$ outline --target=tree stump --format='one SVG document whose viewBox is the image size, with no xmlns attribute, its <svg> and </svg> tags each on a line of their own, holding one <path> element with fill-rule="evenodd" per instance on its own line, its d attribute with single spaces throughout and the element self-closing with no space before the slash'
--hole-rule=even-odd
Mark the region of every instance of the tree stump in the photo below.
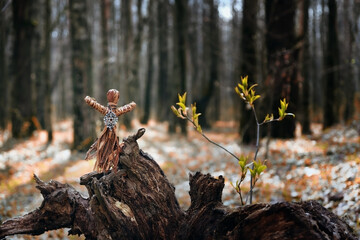
<svg viewBox="0 0 360 240">
<path fill-rule="evenodd" d="M 140 129 L 136 134 L 124 139 L 124 148 L 120 156 L 118 171 L 110 171 L 103 173 L 92 172 L 81 177 L 81 184 L 87 187 L 89 194 L 89 198 L 84 198 L 70 185 L 52 181 L 45 183 L 35 176 L 37 186 L 44 198 L 41 207 L 22 217 L 8 220 L 0 225 L 0 238 L 17 234 L 25 234 L 38 235 L 47 231 L 66 227 L 70 229 L 69 234 L 84 234 L 87 239 L 276 239 L 356 239 L 350 227 L 335 215 L 314 201 L 296 203 L 282 202 L 274 204 L 256 204 L 232 209 L 223 205 L 221 199 L 224 182 L 222 175 L 216 179 L 210 176 L 199 173 L 190 176 L 190 187 L 191 207 L 185 212 L 181 210 L 175 196 L 175 189 L 170 183 L 161 169 L 151 156 L 143 152 L 138 146 L 137 141 L 144 133 L 145 129 Z"/>
</svg>

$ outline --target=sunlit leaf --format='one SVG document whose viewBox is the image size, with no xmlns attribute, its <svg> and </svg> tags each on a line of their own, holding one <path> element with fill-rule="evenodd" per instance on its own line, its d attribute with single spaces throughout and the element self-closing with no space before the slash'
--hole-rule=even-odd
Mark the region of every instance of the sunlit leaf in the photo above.
<svg viewBox="0 0 360 240">
<path fill-rule="evenodd" d="M 282 120 L 284 118 L 284 114 L 282 109 L 280 108 L 278 108 L 279 114 L 279 120 Z"/>
<path fill-rule="evenodd" d="M 197 116 L 196 118 L 193 118 L 193 120 L 195 127 L 198 127 L 199 125 Z"/>
<path fill-rule="evenodd" d="M 248 91 L 253 90 L 251 89 L 255 87 L 259 85 L 257 84 L 253 84 L 248 90 Z"/>
<path fill-rule="evenodd" d="M 184 103 L 180 102 L 176 103 L 176 104 L 181 107 L 184 112 L 186 111 L 186 105 Z"/>
<path fill-rule="evenodd" d="M 258 167 L 257 170 L 258 175 L 259 175 L 268 167 L 266 165 L 262 165 Z"/>
<path fill-rule="evenodd" d="M 250 172 L 252 177 L 254 178 L 256 175 L 256 171 L 252 169 L 249 169 Z"/>
<path fill-rule="evenodd" d="M 195 119 L 196 111 L 196 103 L 192 104 L 191 103 L 192 114 Z"/>
<path fill-rule="evenodd" d="M 259 95 L 257 95 L 252 98 L 254 98 L 253 102 L 254 101 L 260 98 L 262 96 Z"/>
<path fill-rule="evenodd" d="M 179 112 L 178 111 L 175 107 L 176 106 L 171 106 L 171 109 L 173 112 L 177 117 L 181 117 Z"/>
<path fill-rule="evenodd" d="M 200 125 L 198 125 L 196 130 L 200 133 L 202 133 L 202 130 Z"/>
<path fill-rule="evenodd" d="M 295 114 L 291 113 L 287 113 L 284 115 L 289 116 L 291 116 L 295 118 Z"/>
<path fill-rule="evenodd" d="M 179 103 L 181 103 L 185 105 L 186 105 L 186 98 L 187 92 L 185 92 L 182 96 L 179 94 L 178 93 Z"/>
<path fill-rule="evenodd" d="M 269 115 L 270 114 L 267 114 L 263 122 L 266 123 L 264 122 L 268 122 L 273 121 L 274 117 L 273 114 Z"/>
<path fill-rule="evenodd" d="M 246 77 L 241 77 L 242 82 L 242 86 L 243 85 L 245 89 L 247 89 L 248 83 L 248 76 L 244 76 Z"/>
<path fill-rule="evenodd" d="M 241 93 L 238 87 L 235 87 L 235 92 L 241 97 L 242 97 L 241 94 Z"/>
</svg>

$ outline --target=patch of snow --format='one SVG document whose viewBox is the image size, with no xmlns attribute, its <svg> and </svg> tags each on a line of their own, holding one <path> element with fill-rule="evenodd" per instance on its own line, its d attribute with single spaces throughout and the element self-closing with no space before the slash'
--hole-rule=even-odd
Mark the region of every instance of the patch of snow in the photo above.
<svg viewBox="0 0 360 240">
<path fill-rule="evenodd" d="M 305 167 L 304 170 L 305 175 L 309 177 L 315 175 L 319 175 L 320 173 L 321 172 L 317 169 L 308 167 Z"/>
<path fill-rule="evenodd" d="M 63 164 L 69 161 L 69 160 L 71 156 L 71 151 L 68 149 L 64 150 L 63 150 L 55 154 L 55 155 L 52 161 L 53 164 Z"/>
</svg>

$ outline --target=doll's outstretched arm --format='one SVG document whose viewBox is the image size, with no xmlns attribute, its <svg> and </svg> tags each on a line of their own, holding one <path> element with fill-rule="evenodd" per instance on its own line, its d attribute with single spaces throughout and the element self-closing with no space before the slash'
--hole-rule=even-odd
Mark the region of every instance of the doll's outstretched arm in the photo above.
<svg viewBox="0 0 360 240">
<path fill-rule="evenodd" d="M 108 108 L 100 104 L 94 99 L 88 96 L 86 96 L 85 99 L 84 99 L 87 104 L 98 111 L 102 114 L 105 115 L 107 113 L 108 109 Z"/>
<path fill-rule="evenodd" d="M 116 116 L 119 116 L 126 113 L 131 111 L 136 107 L 136 103 L 135 102 L 131 102 L 131 103 L 125 105 L 117 108 L 115 111 Z"/>
</svg>

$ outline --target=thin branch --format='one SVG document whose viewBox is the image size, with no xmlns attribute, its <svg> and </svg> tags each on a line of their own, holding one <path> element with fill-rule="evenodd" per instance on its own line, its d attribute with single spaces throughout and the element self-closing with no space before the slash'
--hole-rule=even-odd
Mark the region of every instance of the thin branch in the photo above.
<svg viewBox="0 0 360 240">
<path fill-rule="evenodd" d="M 206 140 L 213 144 L 222 149 L 228 153 L 232 156 L 238 161 L 239 159 L 236 155 L 231 152 L 224 147 L 208 138 L 205 134 L 201 132 L 201 133 L 199 132 Z M 195 128 L 197 127 L 193 121 L 187 116 L 186 117 L 186 118 L 188 121 L 192 123 Z"/>
<path fill-rule="evenodd" d="M 251 106 L 254 114 L 257 126 L 256 144 L 256 150 L 254 158 L 254 161 L 256 161 L 258 152 L 259 150 L 260 131 L 260 125 L 257 116 L 256 111 L 254 106 L 253 105 Z M 253 177 L 251 174 L 250 185 L 250 204 L 252 204 L 252 199 L 253 189 L 255 184 L 255 180 L 253 185 Z M 254 169 L 254 165 L 252 165 L 252 169 Z"/>
<path fill-rule="evenodd" d="M 267 121 L 265 121 L 261 123 L 259 123 L 260 126 L 265 124 L 273 122 L 277 122 L 281 121 L 280 118 L 276 118 L 278 119 L 274 119 Z"/>
</svg>

